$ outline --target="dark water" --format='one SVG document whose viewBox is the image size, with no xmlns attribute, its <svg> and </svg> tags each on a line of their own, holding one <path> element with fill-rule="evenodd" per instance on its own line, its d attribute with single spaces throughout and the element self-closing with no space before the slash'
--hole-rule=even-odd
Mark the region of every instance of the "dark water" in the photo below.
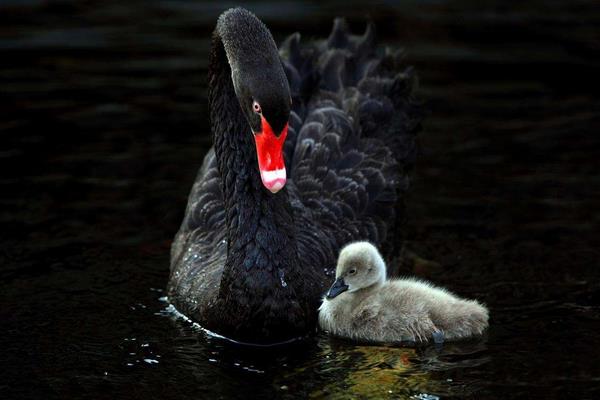
<svg viewBox="0 0 600 400">
<path fill-rule="evenodd" d="M 284 349 L 255 350 L 233 346 L 210 336 L 171 313 L 161 299 L 167 281 L 169 244 L 182 217 L 188 190 L 209 144 L 205 80 L 208 38 L 217 15 L 228 5 L 185 1 L 0 1 L 0 324 L 0 397 L 5 398 L 290 398 L 334 398 L 495 399 L 522 398 L 591 399 L 600 397 L 600 227 L 600 80 L 600 8 L 591 1 L 536 1 L 513 4 L 497 1 L 356 2 L 257 2 L 247 5 L 270 25 L 277 39 L 298 29 L 306 39 L 327 33 L 333 15 L 348 15 L 355 29 L 361 29 L 367 12 L 376 21 L 383 43 L 407 49 L 407 62 L 416 66 L 421 78 L 421 95 L 432 109 L 421 135 L 421 153 L 408 204 L 410 215 L 406 232 L 408 249 L 425 260 L 405 266 L 405 270 L 487 303 L 492 315 L 490 331 L 482 340 L 417 349 L 357 345 L 320 335 L 310 342 Z"/>
</svg>

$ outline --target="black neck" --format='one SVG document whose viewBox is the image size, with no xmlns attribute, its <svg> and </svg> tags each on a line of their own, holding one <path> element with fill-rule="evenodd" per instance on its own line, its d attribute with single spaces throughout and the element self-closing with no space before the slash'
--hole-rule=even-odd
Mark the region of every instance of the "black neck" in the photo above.
<svg viewBox="0 0 600 400">
<path fill-rule="evenodd" d="M 279 331 L 298 330 L 299 325 L 307 324 L 306 305 L 297 303 L 296 283 L 301 281 L 292 211 L 286 187 L 274 195 L 262 185 L 259 174 L 255 146 L 251 129 L 243 114 L 232 84 L 228 58 L 220 38 L 214 34 L 209 71 L 209 101 L 211 124 L 215 145 L 215 153 L 222 182 L 228 239 L 228 253 L 220 287 L 220 298 L 229 313 L 238 313 L 240 320 L 245 320 L 244 329 L 258 330 L 272 336 Z M 239 321 L 232 324 L 231 329 L 241 330 Z M 292 320 L 286 321 L 279 313 L 290 316 Z M 263 318 L 254 318 L 259 314 Z"/>
</svg>

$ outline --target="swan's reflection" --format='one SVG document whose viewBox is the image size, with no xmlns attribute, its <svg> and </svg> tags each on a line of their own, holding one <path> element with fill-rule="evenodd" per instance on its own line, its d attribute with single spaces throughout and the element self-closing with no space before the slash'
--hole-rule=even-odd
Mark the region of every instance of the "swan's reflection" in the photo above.
<svg viewBox="0 0 600 400">
<path fill-rule="evenodd" d="M 213 375 L 219 379 L 221 385 L 228 386 L 227 381 L 236 382 L 243 378 L 269 387 L 284 397 L 323 398 L 340 399 L 351 398 L 374 399 L 378 398 L 423 399 L 432 399 L 449 396 L 468 396 L 481 390 L 477 382 L 467 382 L 460 378 L 460 369 L 481 366 L 489 361 L 485 340 L 478 340 L 414 347 L 362 344 L 331 337 L 323 333 L 311 338 L 291 344 L 265 348 L 241 345 L 219 337 L 210 335 L 195 324 L 185 320 L 167 308 L 161 314 L 172 318 L 181 335 L 176 344 L 178 362 L 186 365 L 205 377 Z"/>
<path fill-rule="evenodd" d="M 310 382 L 311 387 L 306 394 L 311 398 L 408 398 L 420 394 L 437 392 L 438 382 L 432 379 L 431 374 L 420 367 L 418 349 L 405 347 L 360 345 L 327 337 L 323 335 L 319 337 L 317 345 L 319 349 L 312 360 L 282 375 L 277 383 L 293 390 L 301 390 L 299 384 Z"/>
</svg>

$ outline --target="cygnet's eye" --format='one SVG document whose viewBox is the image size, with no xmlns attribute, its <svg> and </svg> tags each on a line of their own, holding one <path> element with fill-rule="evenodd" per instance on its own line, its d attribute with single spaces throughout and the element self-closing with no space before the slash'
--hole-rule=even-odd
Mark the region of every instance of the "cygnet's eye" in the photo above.
<svg viewBox="0 0 600 400">
<path fill-rule="evenodd" d="M 356 273 L 356 269 L 352 269 L 349 271 L 349 275 L 354 275 Z"/>
<path fill-rule="evenodd" d="M 260 104 L 256 101 L 253 101 L 252 108 L 253 106 L 253 111 L 258 114 L 260 114 L 262 112 Z"/>
</svg>

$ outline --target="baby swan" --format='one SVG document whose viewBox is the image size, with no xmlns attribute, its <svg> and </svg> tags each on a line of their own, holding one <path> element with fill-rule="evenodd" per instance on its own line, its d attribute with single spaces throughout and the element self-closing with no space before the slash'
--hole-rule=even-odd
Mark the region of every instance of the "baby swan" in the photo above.
<svg viewBox="0 0 600 400">
<path fill-rule="evenodd" d="M 443 289 L 435 287 L 428 283 L 410 279 L 394 280 L 386 280 L 386 265 L 377 249 L 368 242 L 355 242 L 344 247 L 339 256 L 336 271 L 336 279 L 326 295 L 319 310 L 319 324 L 321 328 L 335 335 L 354 339 L 381 342 L 398 342 L 402 341 L 425 342 L 432 339 L 437 342 L 464 338 L 481 334 L 488 325 L 488 310 L 476 301 L 462 299 Z"/>
</svg>

